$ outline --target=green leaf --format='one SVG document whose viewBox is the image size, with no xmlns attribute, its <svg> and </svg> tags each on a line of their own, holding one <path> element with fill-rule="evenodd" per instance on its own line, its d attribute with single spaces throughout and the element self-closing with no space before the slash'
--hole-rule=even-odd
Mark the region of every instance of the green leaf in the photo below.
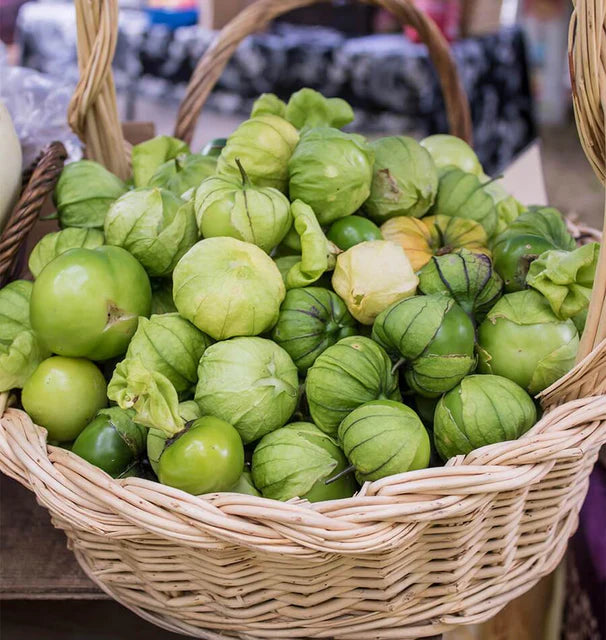
<svg viewBox="0 0 606 640">
<path fill-rule="evenodd" d="M 3 287 L 0 291 L 0 343 L 7 345 L 19 334 L 25 329 L 31 329 L 29 314 L 29 306 L 33 283 L 25 280 L 16 280 Z"/>
<path fill-rule="evenodd" d="M 347 102 L 339 98 L 327 98 L 315 90 L 308 88 L 304 88 L 292 95 L 286 107 L 284 117 L 298 129 L 326 126 L 340 128 L 353 121 L 354 115 L 352 108 Z"/>
<path fill-rule="evenodd" d="M 295 200 L 290 207 L 294 218 L 294 227 L 300 237 L 302 250 L 300 262 L 291 267 L 286 276 L 286 289 L 308 286 L 320 278 L 323 273 L 329 269 L 329 244 L 320 226 L 312 208 L 300 200 Z"/>
<path fill-rule="evenodd" d="M 59 255 L 73 248 L 81 248 L 94 249 L 104 244 L 104 236 L 101 230 L 85 228 L 69 227 L 64 230 L 48 234 L 41 239 L 32 250 L 28 262 L 29 269 L 34 277 L 37 277 L 44 267 Z"/>
<path fill-rule="evenodd" d="M 0 342 L 0 393 L 15 388 L 22 388 L 28 379 L 43 360 L 50 356 L 50 352 L 42 346 L 32 330 L 23 330 L 9 343 Z"/>
<path fill-rule="evenodd" d="M 161 165 L 183 153 L 190 153 L 190 149 L 186 143 L 173 137 L 167 136 L 157 136 L 157 137 L 134 146 L 132 149 L 132 167 L 134 186 L 139 187 L 147 186 L 150 180 L 156 171 Z"/>
<path fill-rule="evenodd" d="M 561 319 L 566 319 L 577 315 L 588 307 L 591 296 L 598 259 L 600 247 L 599 243 L 591 243 L 569 252 L 556 250 L 546 251 L 530 265 L 526 280 L 527 284 L 542 293 L 548 301 L 555 314 Z"/>
<path fill-rule="evenodd" d="M 284 118 L 286 110 L 286 103 L 272 93 L 263 93 L 254 101 L 250 117 L 253 118 L 260 115 L 275 115 Z"/>
<path fill-rule="evenodd" d="M 173 385 L 163 374 L 149 370 L 138 358 L 127 358 L 117 365 L 108 387 L 108 398 L 114 401 L 123 409 L 135 409 L 135 422 L 150 428 L 158 429 L 169 436 L 177 435 L 184 427 L 184 421 L 179 412 L 179 402 L 177 393 Z"/>
</svg>

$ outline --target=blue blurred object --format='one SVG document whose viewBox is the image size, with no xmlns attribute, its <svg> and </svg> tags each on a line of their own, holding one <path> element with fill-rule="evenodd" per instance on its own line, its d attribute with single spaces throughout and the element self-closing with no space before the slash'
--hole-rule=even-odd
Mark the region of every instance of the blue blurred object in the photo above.
<svg viewBox="0 0 606 640">
<path fill-rule="evenodd" d="M 149 19 L 150 25 L 164 25 L 169 29 L 174 30 L 181 27 L 195 25 L 198 21 L 198 12 L 197 8 L 179 9 L 147 8 L 146 13 Z"/>
</svg>

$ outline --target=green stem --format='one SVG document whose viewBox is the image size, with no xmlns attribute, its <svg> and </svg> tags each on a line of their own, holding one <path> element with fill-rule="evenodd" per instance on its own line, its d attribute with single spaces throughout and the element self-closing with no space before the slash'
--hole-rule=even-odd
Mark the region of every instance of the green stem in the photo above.
<svg viewBox="0 0 606 640">
<path fill-rule="evenodd" d="M 481 183 L 481 188 L 483 188 L 498 180 L 503 179 L 504 175 L 502 174 L 498 175 L 493 177 L 489 180 L 487 182 Z"/>
<path fill-rule="evenodd" d="M 397 370 L 406 362 L 406 358 L 400 358 L 392 367 L 391 371 L 391 375 L 394 375 Z"/>
<path fill-rule="evenodd" d="M 347 467 L 340 472 L 334 476 L 326 480 L 325 481 L 325 485 L 328 485 L 347 475 L 348 475 L 355 471 L 355 467 L 352 463 L 351 465 Z"/>
<path fill-rule="evenodd" d="M 250 185 L 250 180 L 245 171 L 238 157 L 236 157 L 235 160 L 241 175 L 243 186 L 244 187 L 249 187 Z"/>
</svg>

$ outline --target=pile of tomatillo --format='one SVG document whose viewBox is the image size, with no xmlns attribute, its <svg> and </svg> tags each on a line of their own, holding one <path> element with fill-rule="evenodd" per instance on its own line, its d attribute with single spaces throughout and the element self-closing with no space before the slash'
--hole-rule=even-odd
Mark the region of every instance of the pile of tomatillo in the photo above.
<svg viewBox="0 0 606 640">
<path fill-rule="evenodd" d="M 261 95 L 248 118 L 225 140 L 216 140 L 196 154 L 178 139 L 160 136 L 132 148 L 132 177 L 126 183 L 95 162 L 84 160 L 66 165 L 53 194 L 61 230 L 43 237 L 28 258 L 33 281 L 17 280 L 0 290 L 0 391 L 14 390 L 32 420 L 47 430 L 50 444 L 60 444 L 118 479 L 136 474 L 194 494 L 232 490 L 286 501 L 297 496 L 313 501 L 351 497 L 363 482 L 427 467 L 486 445 L 520 437 L 537 422 L 537 406 L 532 398 L 572 368 L 588 310 L 599 248 L 596 242 L 577 248 L 560 213 L 553 208 L 524 206 L 484 173 L 473 149 L 457 138 L 439 134 L 420 141 L 401 135 L 370 141 L 341 129 L 354 119 L 347 102 L 303 88 L 286 102 L 271 94 Z"/>
</svg>

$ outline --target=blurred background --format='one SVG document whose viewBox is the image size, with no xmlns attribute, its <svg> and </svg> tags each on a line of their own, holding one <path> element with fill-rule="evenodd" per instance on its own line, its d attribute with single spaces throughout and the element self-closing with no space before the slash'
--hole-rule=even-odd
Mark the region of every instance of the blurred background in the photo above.
<svg viewBox="0 0 606 640">
<path fill-rule="evenodd" d="M 573 118 L 567 63 L 567 32 L 572 3 L 568 0 L 415 0 L 435 21 L 449 41 L 471 105 L 476 150 L 488 174 L 497 175 L 531 145 L 539 141 L 550 205 L 601 229 L 605 192 L 592 172 L 580 146 Z M 412 29 L 403 29 L 388 12 L 360 3 L 336 0 L 286 14 L 265 31 L 246 38 L 228 64 L 200 117 L 191 150 L 197 151 L 210 139 L 228 135 L 249 112 L 255 96 L 270 91 L 284 98 L 304 86 L 347 99 L 357 114 L 351 129 L 373 136 L 403 133 L 419 137 L 447 130 L 447 120 L 437 78 L 426 49 Z M 36 505 L 31 494 L 4 478 L 0 517 L 0 631 L 7 640 L 26 638 L 108 640 L 143 637 L 147 640 L 177 637 L 152 627 L 112 602 L 99 600 L 102 595 L 83 575 L 65 546 L 63 534 L 51 528 L 47 514 Z M 120 0 L 119 34 L 114 69 L 122 120 L 154 122 L 157 134 L 172 133 L 179 104 L 194 67 L 219 29 L 248 5 L 251 0 Z M 74 3 L 69 0 L 0 0 L 0 98 L 7 103 L 23 145 L 26 162 L 32 161 L 43 144 L 57 138 L 65 142 L 73 160 L 82 153 L 77 140 L 69 132 L 64 114 L 78 76 Z M 464 632 L 455 639 L 510 640 L 548 640 L 543 632 L 549 609 L 528 598 L 526 610 L 517 609 L 504 627 L 491 631 Z M 568 628 L 579 631 L 567 639 L 604 640 L 597 628 L 582 633 L 590 604 L 581 602 L 568 609 Z M 561 637 L 554 630 L 549 640 Z"/>
<path fill-rule="evenodd" d="M 193 150 L 209 139 L 228 134 L 249 111 L 254 97 L 263 92 L 274 92 L 284 99 L 304 85 L 349 100 L 356 112 L 355 129 L 368 135 L 404 133 L 420 136 L 448 129 L 438 82 L 426 50 L 412 29 L 403 29 L 388 12 L 360 3 L 336 0 L 285 14 L 265 32 L 249 36 L 229 63 L 199 120 Z M 566 0 L 415 0 L 433 18 L 450 42 L 471 103 L 476 150 L 488 173 L 496 175 L 536 138 L 541 140 L 549 196 L 553 205 L 598 225 L 602 214 L 602 191 L 587 164 L 578 143 L 572 115 L 566 51 L 568 22 L 572 3 Z M 123 120 L 154 121 L 157 133 L 171 133 L 188 78 L 216 32 L 253 0 L 121 0 L 119 35 L 114 67 Z M 1 65 L 17 65 L 42 73 L 37 84 L 33 73 L 4 73 L 0 95 L 22 96 L 9 109 L 33 139 L 37 128 L 50 129 L 35 110 L 42 99 L 61 114 L 78 76 L 75 42 L 75 12 L 73 2 L 58 0 L 0 0 Z"/>
</svg>

